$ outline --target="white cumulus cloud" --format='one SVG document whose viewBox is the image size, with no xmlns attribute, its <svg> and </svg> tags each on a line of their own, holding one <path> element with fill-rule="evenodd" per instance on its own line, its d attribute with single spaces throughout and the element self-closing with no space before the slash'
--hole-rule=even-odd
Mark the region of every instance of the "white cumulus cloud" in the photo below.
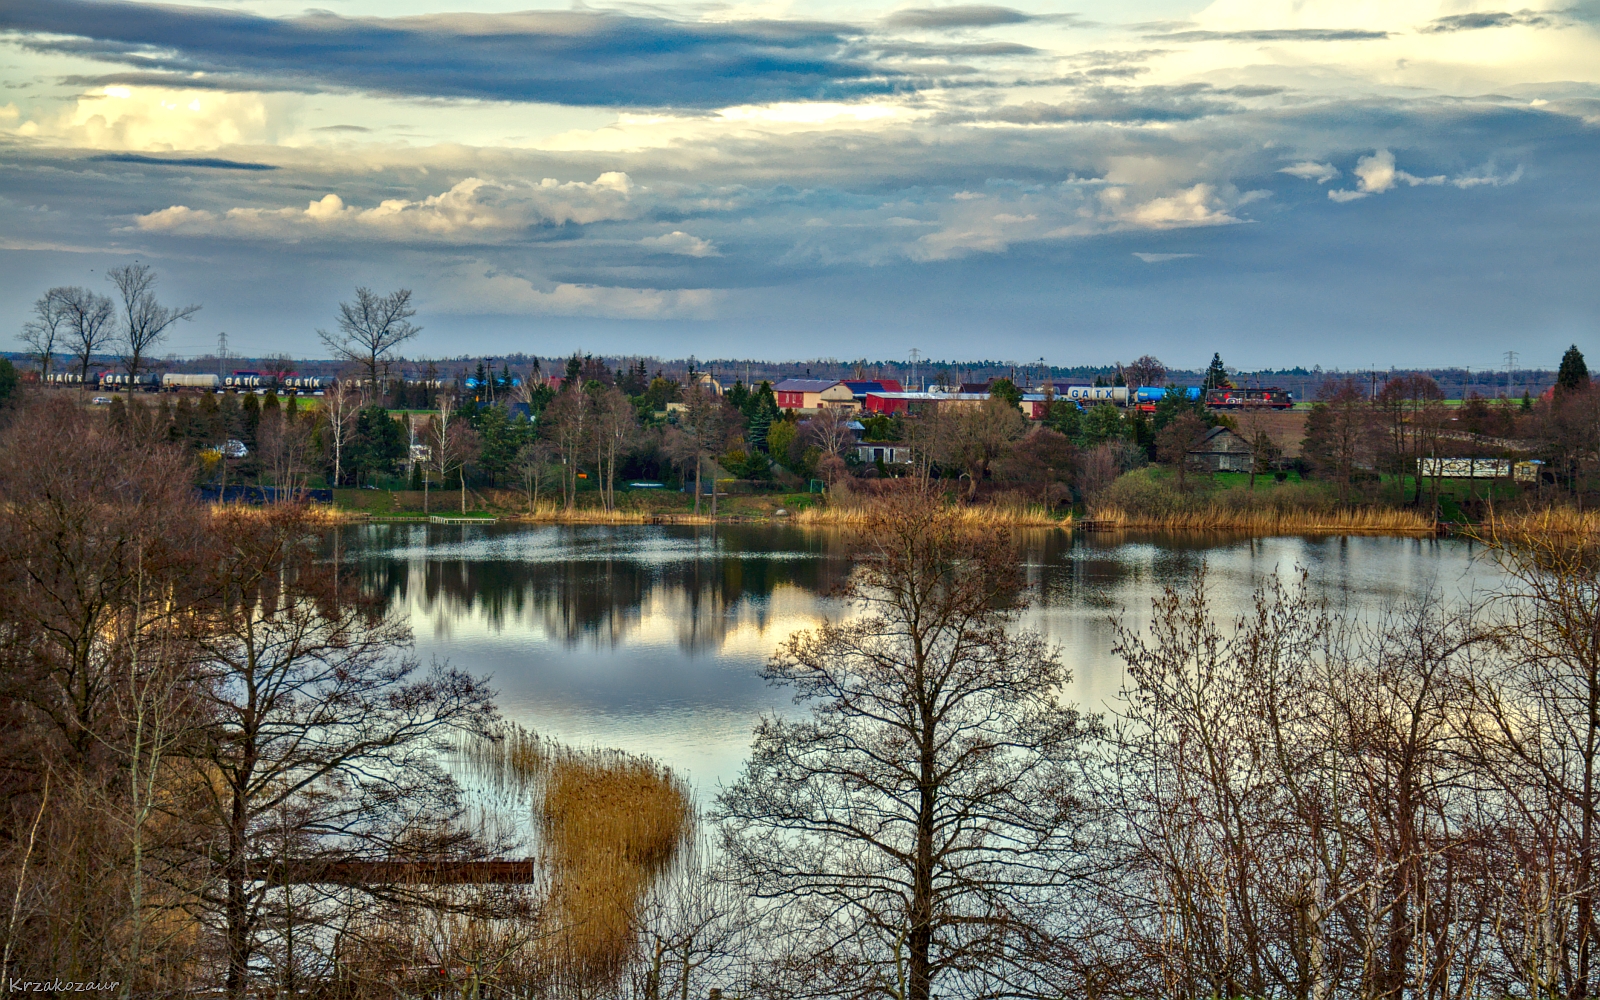
<svg viewBox="0 0 1600 1000">
<path fill-rule="evenodd" d="M 557 282 L 542 287 L 530 279 L 481 264 L 455 269 L 445 275 L 430 298 L 430 305 L 450 312 L 471 315 L 550 315 L 643 320 L 681 318 L 705 319 L 713 317 L 727 293 L 718 289 L 665 289 Z"/>
<path fill-rule="evenodd" d="M 190 235 L 234 235 L 297 239 L 320 235 L 389 239 L 395 241 L 496 242 L 536 226 L 590 223 L 632 218 L 640 213 L 633 185 L 625 172 L 606 172 L 592 182 L 563 182 L 547 178 L 537 183 L 493 181 L 469 176 L 442 193 L 415 200 L 393 198 L 365 208 L 347 204 L 338 194 L 330 193 L 302 208 L 232 208 L 220 214 L 179 205 L 136 217 L 138 229 Z"/>
<path fill-rule="evenodd" d="M 1358 182 L 1356 190 L 1338 189 L 1329 191 L 1330 199 L 1342 203 L 1389 191 L 1399 182 L 1412 186 L 1438 186 L 1446 183 L 1447 178 L 1443 175 L 1421 177 L 1397 168 L 1394 155 L 1387 149 L 1379 149 L 1369 156 L 1364 156 L 1359 159 L 1353 172 Z"/>
<path fill-rule="evenodd" d="M 642 238 L 639 244 L 653 251 L 700 258 L 711 257 L 721 257 L 720 253 L 711 241 L 693 236 L 680 230 L 658 236 Z"/>
<path fill-rule="evenodd" d="M 1331 164 L 1325 164 L 1312 161 L 1303 161 L 1281 169 L 1277 172 L 1300 178 L 1314 181 L 1319 184 L 1324 184 L 1340 176 L 1341 172 Z"/>
</svg>

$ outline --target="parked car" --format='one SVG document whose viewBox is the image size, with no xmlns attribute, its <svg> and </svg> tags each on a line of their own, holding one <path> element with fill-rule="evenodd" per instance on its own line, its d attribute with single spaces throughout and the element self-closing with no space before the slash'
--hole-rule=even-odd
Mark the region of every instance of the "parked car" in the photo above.
<svg viewBox="0 0 1600 1000">
<path fill-rule="evenodd" d="M 96 396 L 91 401 L 91 405 L 109 405 L 111 401 L 110 397 L 100 396 Z"/>
</svg>

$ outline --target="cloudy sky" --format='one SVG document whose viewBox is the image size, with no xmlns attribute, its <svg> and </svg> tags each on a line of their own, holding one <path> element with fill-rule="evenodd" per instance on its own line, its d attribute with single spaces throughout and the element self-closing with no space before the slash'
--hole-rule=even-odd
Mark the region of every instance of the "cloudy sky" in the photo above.
<svg viewBox="0 0 1600 1000">
<path fill-rule="evenodd" d="M 1099 364 L 1154 351 L 1171 365 L 1202 365 L 1216 349 L 1237 366 L 1499 366 L 1513 349 L 1524 366 L 1552 366 L 1569 341 L 1600 351 L 1600 1 L 1512 7 L 1473 0 L 1141 0 L 916 6 L 794 1 L 530 4 L 530 0 L 325 0 L 238 0 L 204 3 L 4 0 L 0 19 L 0 325 L 18 330 L 31 301 L 51 284 L 105 285 L 105 269 L 136 258 L 157 266 L 168 301 L 205 306 L 166 346 L 180 355 L 206 352 L 226 330 L 234 351 L 318 354 L 316 335 L 357 285 L 413 288 L 420 307 L 418 355 L 597 352 L 791 359 L 937 357 Z"/>
</svg>

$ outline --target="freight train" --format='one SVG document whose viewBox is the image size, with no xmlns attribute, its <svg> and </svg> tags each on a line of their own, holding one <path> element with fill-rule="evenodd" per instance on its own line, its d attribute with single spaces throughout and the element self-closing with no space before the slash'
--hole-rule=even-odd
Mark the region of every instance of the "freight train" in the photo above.
<svg viewBox="0 0 1600 1000">
<path fill-rule="evenodd" d="M 1176 395 L 1191 403 L 1203 401 L 1207 408 L 1221 410 L 1259 409 L 1292 409 L 1294 402 L 1291 392 L 1275 387 L 1251 388 L 1219 388 L 1206 390 L 1198 386 L 1182 387 L 1171 386 L 1167 387 L 1141 387 L 1134 392 L 1133 407 L 1140 412 L 1153 413 L 1161 400 Z"/>
<path fill-rule="evenodd" d="M 146 374 L 135 376 L 112 372 L 91 372 L 86 375 L 76 372 L 51 373 L 46 380 L 47 384 L 64 387 L 153 392 L 177 392 L 184 391 L 265 393 L 269 391 L 288 395 L 322 395 L 337 384 L 338 379 L 331 376 L 279 376 L 251 371 L 237 371 L 227 375 L 184 373 Z M 404 380 L 407 386 L 424 385 L 437 388 L 443 386 L 440 380 Z M 364 380 L 350 379 L 346 384 L 357 388 Z"/>
<path fill-rule="evenodd" d="M 1229 410 L 1248 409 L 1292 409 L 1294 402 L 1290 392 L 1276 387 L 1258 388 L 1239 388 L 1227 387 L 1207 390 L 1205 402 L 1208 408 Z"/>
</svg>

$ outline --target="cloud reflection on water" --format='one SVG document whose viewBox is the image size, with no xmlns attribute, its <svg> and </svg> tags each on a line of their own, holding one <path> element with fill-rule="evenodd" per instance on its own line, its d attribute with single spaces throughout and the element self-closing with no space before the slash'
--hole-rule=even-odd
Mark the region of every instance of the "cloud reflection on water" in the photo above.
<svg viewBox="0 0 1600 1000">
<path fill-rule="evenodd" d="M 831 595 L 852 567 L 848 545 L 840 532 L 764 527 L 476 527 L 373 525 L 339 532 L 338 545 L 358 566 L 363 585 L 387 597 L 392 612 L 409 617 L 422 657 L 439 656 L 476 672 L 492 674 L 505 714 L 559 739 L 653 754 L 701 781 L 732 778 L 745 757 L 752 723 L 763 710 L 790 710 L 786 693 L 765 686 L 759 667 L 787 636 L 847 610 Z M 1038 599 L 1024 620 L 1057 643 L 1076 678 L 1070 696 L 1090 710 L 1101 710 L 1121 687 L 1122 667 L 1110 653 L 1114 615 L 1137 627 L 1148 621 L 1150 602 L 1165 586 L 1184 586 L 1204 563 L 1219 614 L 1244 612 L 1261 577 L 1305 567 L 1314 586 L 1342 613 L 1368 620 L 1432 589 L 1454 599 L 1484 584 L 1488 571 L 1465 542 L 1395 538 L 1247 539 L 1190 536 L 1140 540 L 1039 530 L 1019 537 L 1025 571 Z"/>
</svg>

